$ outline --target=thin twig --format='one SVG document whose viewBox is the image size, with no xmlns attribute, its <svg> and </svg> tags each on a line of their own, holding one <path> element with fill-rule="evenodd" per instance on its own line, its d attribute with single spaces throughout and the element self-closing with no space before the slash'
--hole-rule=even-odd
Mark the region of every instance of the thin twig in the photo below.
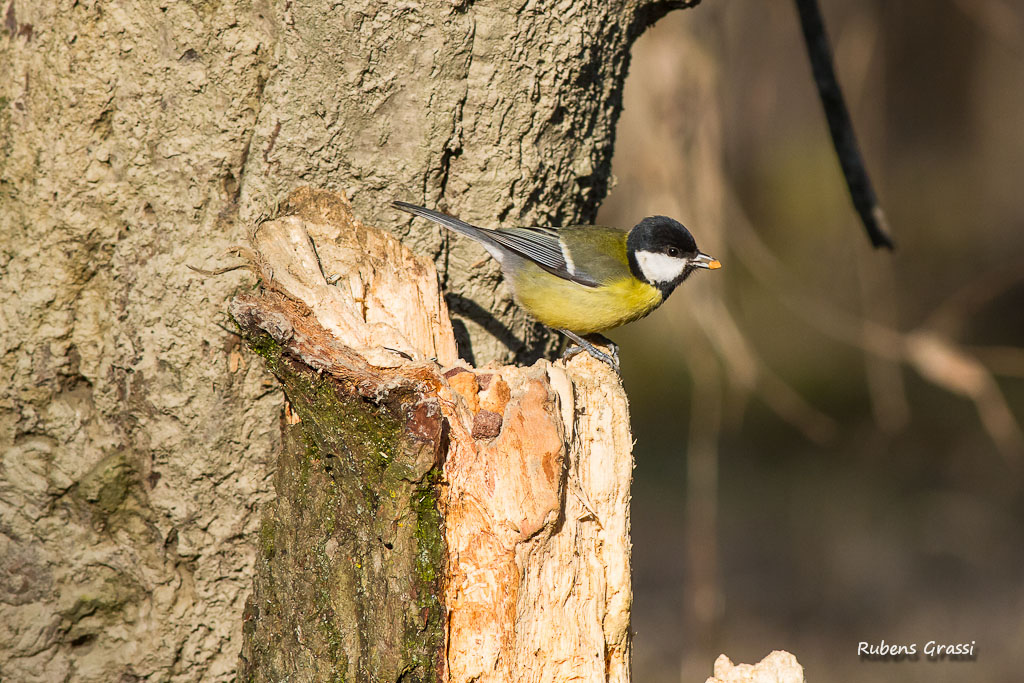
<svg viewBox="0 0 1024 683">
<path fill-rule="evenodd" d="M 814 78 L 829 126 L 832 139 L 854 206 L 860 217 L 873 246 L 892 249 L 894 246 L 883 211 L 879 205 L 856 140 L 851 119 L 835 74 L 830 46 L 817 0 L 795 0 Z"/>
<path fill-rule="evenodd" d="M 776 374 L 750 344 L 748 338 L 741 331 L 730 311 L 717 296 L 694 302 L 695 312 L 694 318 L 723 362 L 734 386 L 757 395 L 764 401 L 765 405 L 779 417 L 801 431 L 810 441 L 820 444 L 826 443 L 835 435 L 837 428 L 835 421 L 803 399 L 797 391 Z M 713 326 L 706 322 L 714 320 Z"/>
<path fill-rule="evenodd" d="M 1024 348 L 1008 346 L 970 346 L 964 348 L 989 369 L 992 374 L 1005 377 L 1024 378 Z"/>
<path fill-rule="evenodd" d="M 900 362 L 863 351 L 862 356 L 865 367 L 865 377 L 875 421 L 882 431 L 889 435 L 901 433 L 911 419 L 910 403 L 907 397 Z M 858 253 L 856 258 L 860 295 L 861 316 L 866 320 L 870 316 L 891 328 L 895 328 L 898 318 L 895 301 L 901 290 L 896 284 L 891 261 L 863 258 L 867 254 Z M 869 267 L 882 281 L 877 283 L 869 276 Z"/>
<path fill-rule="evenodd" d="M 905 332 L 847 312 L 810 292 L 779 267 L 778 259 L 759 238 L 735 200 L 733 204 L 738 219 L 733 222 L 733 251 L 756 279 L 777 292 L 779 301 L 805 322 L 827 336 L 860 349 L 881 359 L 905 364 L 936 387 L 972 400 L 978 412 L 982 427 L 1012 467 L 1019 468 L 1024 462 L 1024 435 L 991 370 L 942 330 L 923 325 L 914 330 Z M 979 291 L 988 292 L 990 287 L 982 287 Z M 965 300 L 974 300 L 973 296 L 964 296 Z M 969 293 L 975 288 L 964 288 Z"/>
<path fill-rule="evenodd" d="M 208 277 L 216 276 L 240 269 L 252 269 L 249 264 L 236 264 L 236 265 L 219 268 L 212 270 L 203 269 L 190 264 L 186 264 L 187 267 L 193 271 Z"/>
<path fill-rule="evenodd" d="M 719 550 L 719 450 L 724 403 L 724 379 L 718 364 L 706 362 L 695 354 L 687 354 L 686 359 L 693 381 L 690 407 L 689 436 L 686 448 L 686 494 L 685 539 L 687 570 L 689 580 L 688 597 L 684 612 L 685 622 L 695 636 L 688 659 L 695 654 L 704 661 L 713 656 L 717 648 L 716 638 L 721 620 L 723 603 Z M 688 668 L 684 659 L 684 670 Z"/>
<path fill-rule="evenodd" d="M 255 252 L 248 247 L 241 245 L 236 245 L 226 248 L 219 258 L 231 255 L 241 257 L 247 262 L 210 270 L 204 269 L 188 264 L 185 265 L 193 271 L 208 277 L 213 277 L 240 269 L 247 269 L 258 275 L 259 271 L 256 265 L 258 262 L 258 258 Z"/>
</svg>

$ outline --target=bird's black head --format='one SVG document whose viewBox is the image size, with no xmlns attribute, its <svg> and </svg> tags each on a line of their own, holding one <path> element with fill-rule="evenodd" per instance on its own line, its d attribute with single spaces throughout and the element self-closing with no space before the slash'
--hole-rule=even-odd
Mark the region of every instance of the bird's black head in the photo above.
<svg viewBox="0 0 1024 683">
<path fill-rule="evenodd" d="M 700 252 L 690 232 L 679 221 L 663 216 L 646 217 L 630 231 L 627 241 L 629 263 L 634 276 L 660 289 L 665 298 L 697 268 L 720 268 L 718 261 Z"/>
</svg>

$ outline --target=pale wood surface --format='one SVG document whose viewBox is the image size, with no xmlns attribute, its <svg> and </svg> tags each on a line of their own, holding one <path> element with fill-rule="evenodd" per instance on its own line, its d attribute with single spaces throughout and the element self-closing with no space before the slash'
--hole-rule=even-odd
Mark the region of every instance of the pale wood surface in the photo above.
<svg viewBox="0 0 1024 683">
<path fill-rule="evenodd" d="M 773 651 L 758 663 L 754 665 L 748 664 L 734 664 L 724 653 L 718 657 L 714 665 L 714 675 L 708 678 L 706 683 L 804 683 L 803 669 L 797 661 L 796 657 L 786 651 Z"/>
<path fill-rule="evenodd" d="M 494 395 L 510 395 L 502 410 L 502 432 L 493 440 L 473 438 L 472 429 L 452 430 L 452 444 L 444 469 L 448 485 L 444 499 L 449 563 L 446 602 L 450 607 L 448 661 L 450 681 L 500 681 L 629 680 L 630 558 L 628 505 L 632 463 L 626 399 L 618 380 L 605 366 L 582 355 L 566 366 L 541 361 L 530 368 L 504 368 L 457 374 L 449 385 L 459 396 L 459 424 L 469 426 L 473 404 L 480 404 L 475 420 L 494 402 Z"/>
<path fill-rule="evenodd" d="M 452 329 L 433 266 L 420 261 L 391 234 L 367 227 L 352 214 L 347 198 L 302 187 L 291 194 L 282 210 L 295 213 L 258 224 L 254 231 L 252 243 L 260 257 L 261 273 L 268 287 L 306 305 L 321 326 L 371 364 L 378 367 L 394 367 L 406 363 L 403 353 L 417 360 L 435 359 L 442 365 L 452 365 L 457 357 Z"/>
</svg>

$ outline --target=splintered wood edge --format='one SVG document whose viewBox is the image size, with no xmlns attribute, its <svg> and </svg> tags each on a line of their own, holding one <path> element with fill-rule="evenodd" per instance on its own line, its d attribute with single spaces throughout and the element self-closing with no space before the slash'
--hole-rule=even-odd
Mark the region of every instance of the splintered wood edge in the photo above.
<svg viewBox="0 0 1024 683">
<path fill-rule="evenodd" d="M 320 373 L 325 373 L 340 380 L 381 384 L 402 379 L 439 382 L 440 376 L 434 364 L 408 362 L 401 369 L 376 367 L 369 364 L 361 355 L 339 340 L 327 330 L 311 315 L 303 304 L 294 301 L 279 292 L 266 292 L 261 296 L 239 295 L 230 302 L 228 311 L 246 336 L 266 335 L 286 353 Z"/>
<path fill-rule="evenodd" d="M 355 216 L 347 198 L 327 191 L 299 188 L 285 200 L 281 216 L 258 223 L 250 238 L 256 253 L 253 266 L 260 274 L 265 289 L 278 292 L 305 305 L 322 326 L 376 367 L 399 367 L 408 359 L 434 359 L 446 367 L 457 363 L 457 351 L 448 313 L 433 264 L 419 259 L 392 234 L 366 225 Z"/>
</svg>

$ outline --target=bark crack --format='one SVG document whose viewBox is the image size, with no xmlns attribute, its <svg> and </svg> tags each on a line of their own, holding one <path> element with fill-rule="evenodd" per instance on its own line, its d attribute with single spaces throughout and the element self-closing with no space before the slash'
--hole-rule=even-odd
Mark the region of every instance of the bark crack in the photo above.
<svg viewBox="0 0 1024 683">
<path fill-rule="evenodd" d="M 466 62 L 463 80 L 464 88 L 460 99 L 456 102 L 453 114 L 451 133 L 444 144 L 441 157 L 438 202 L 444 202 L 448 181 L 450 177 L 453 160 L 462 153 L 462 138 L 464 109 L 469 97 L 469 76 L 473 62 L 474 52 L 476 45 L 476 22 L 470 17 L 469 48 L 469 54 Z"/>
<path fill-rule="evenodd" d="M 236 204 L 242 193 L 247 176 L 248 166 L 252 144 L 255 134 L 256 127 L 263 105 L 264 93 L 270 76 L 257 75 L 255 99 L 255 109 L 252 127 L 245 132 L 245 141 L 240 159 L 239 174 L 233 200 Z"/>
</svg>

